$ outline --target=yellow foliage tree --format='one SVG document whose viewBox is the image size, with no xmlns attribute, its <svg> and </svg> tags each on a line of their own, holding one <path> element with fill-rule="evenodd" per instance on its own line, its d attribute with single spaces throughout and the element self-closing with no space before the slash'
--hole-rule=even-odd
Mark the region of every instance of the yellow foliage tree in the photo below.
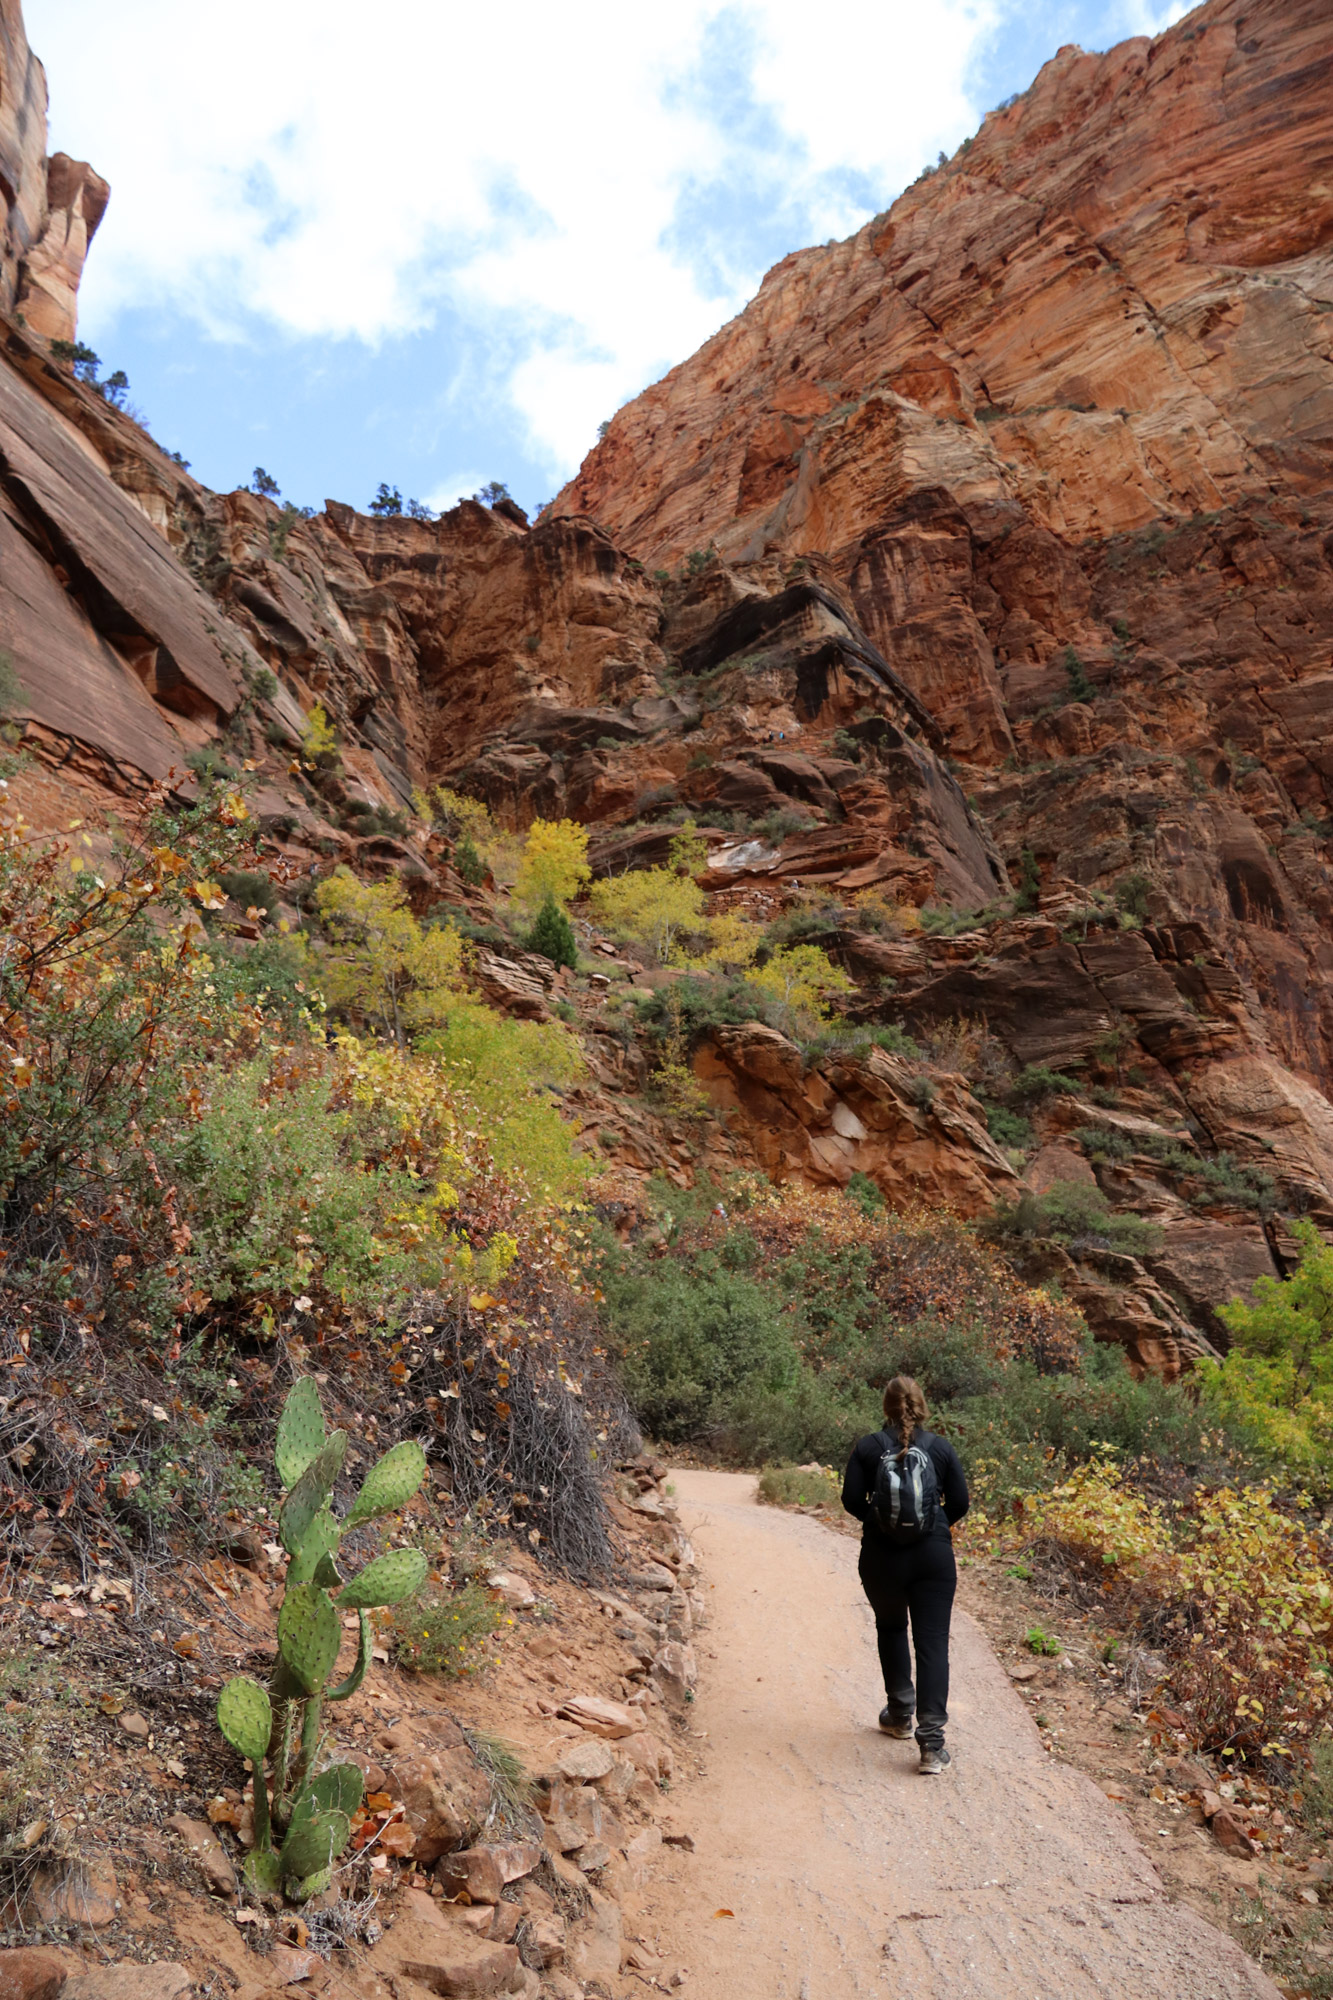
<svg viewBox="0 0 1333 2000">
<path fill-rule="evenodd" d="M 699 962 L 706 967 L 727 970 L 743 970 L 752 965 L 763 937 L 762 928 L 735 911 L 726 911 L 708 920 L 707 929 L 709 948 Z"/>
<path fill-rule="evenodd" d="M 828 1018 L 828 1001 L 832 995 L 853 990 L 854 983 L 842 969 L 834 965 L 823 950 L 811 944 L 797 944 L 776 949 L 763 966 L 753 969 L 748 975 L 752 983 L 774 994 L 793 1015 L 822 1021 Z"/>
<path fill-rule="evenodd" d="M 344 866 L 339 868 L 319 886 L 314 900 L 326 935 L 314 951 L 318 978 L 329 1004 L 368 1016 L 402 1045 L 409 1028 L 425 1028 L 444 1019 L 460 993 L 464 963 L 463 939 L 451 926 L 423 929 L 406 906 L 406 892 L 400 881 L 364 882 Z"/>
<path fill-rule="evenodd" d="M 561 1024 L 508 1020 L 479 1002 L 466 1000 L 451 1007 L 446 1024 L 421 1038 L 418 1048 L 447 1064 L 457 1090 L 481 1112 L 480 1123 L 497 1166 L 507 1175 L 519 1177 L 541 1200 L 564 1199 L 578 1193 L 592 1170 L 588 1157 L 574 1151 L 575 1128 L 561 1116 L 551 1091 L 575 1081 L 587 1067 L 578 1042 Z"/>
<path fill-rule="evenodd" d="M 519 901 L 531 909 L 539 909 L 549 895 L 562 909 L 581 892 L 592 874 L 587 860 L 588 829 L 573 820 L 547 821 L 537 819 L 530 826 L 519 863 L 515 892 Z"/>
<path fill-rule="evenodd" d="M 667 867 L 629 872 L 594 884 L 591 900 L 595 917 L 617 936 L 646 943 L 663 964 L 672 960 L 681 931 L 704 931 L 704 894 L 691 878 Z"/>
<path fill-rule="evenodd" d="M 316 703 L 306 720 L 306 726 L 302 741 L 302 749 L 305 759 L 312 763 L 321 756 L 335 751 L 337 747 L 337 736 L 322 705 Z"/>
</svg>

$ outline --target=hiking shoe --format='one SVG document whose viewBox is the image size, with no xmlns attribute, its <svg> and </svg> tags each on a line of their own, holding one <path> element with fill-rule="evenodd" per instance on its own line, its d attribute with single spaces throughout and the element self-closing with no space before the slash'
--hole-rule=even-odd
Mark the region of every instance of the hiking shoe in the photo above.
<svg viewBox="0 0 1333 2000">
<path fill-rule="evenodd" d="M 878 1726 L 882 1732 L 892 1737 L 902 1740 L 910 1739 L 913 1734 L 913 1722 L 911 1718 L 901 1719 L 896 1717 L 887 1705 L 881 1710 L 878 1720 Z"/>
<path fill-rule="evenodd" d="M 951 1758 L 947 1748 L 942 1747 L 937 1750 L 922 1749 L 920 1760 L 920 1775 L 937 1775 L 950 1766 Z"/>
</svg>

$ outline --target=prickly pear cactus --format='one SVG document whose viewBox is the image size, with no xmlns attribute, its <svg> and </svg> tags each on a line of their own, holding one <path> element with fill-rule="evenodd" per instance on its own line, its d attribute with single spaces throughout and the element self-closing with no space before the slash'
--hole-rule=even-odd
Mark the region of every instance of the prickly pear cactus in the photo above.
<svg viewBox="0 0 1333 2000">
<path fill-rule="evenodd" d="M 406 1439 L 386 1453 L 369 1472 L 355 1501 L 343 1524 L 345 1531 L 383 1514 L 396 1511 L 405 1505 L 418 1490 L 426 1471 L 426 1456 L 419 1443 Z"/>
<path fill-rule="evenodd" d="M 363 1683 L 371 1661 L 373 1638 L 372 1628 L 364 1610 L 360 1610 L 358 1614 L 359 1624 L 359 1642 L 357 1659 L 349 1675 L 340 1683 L 326 1691 L 326 1701 L 345 1701 L 358 1690 Z"/>
<path fill-rule="evenodd" d="M 278 1856 L 282 1875 L 289 1887 L 318 1872 L 330 1868 L 332 1862 L 342 1851 L 350 1837 L 350 1820 L 344 1812 L 333 1810 L 294 1818 Z"/>
<path fill-rule="evenodd" d="M 341 1812 L 350 1818 L 361 1805 L 364 1791 L 364 1780 L 361 1771 L 353 1764 L 336 1764 L 328 1767 L 310 1781 L 307 1791 L 320 1813 Z"/>
<path fill-rule="evenodd" d="M 419 1550 L 404 1549 L 389 1552 L 373 1560 L 344 1587 L 339 1600 L 339 1609 L 397 1605 L 419 1589 L 427 1573 L 427 1559 Z"/>
<path fill-rule="evenodd" d="M 324 1583 L 329 1569 L 336 1579 L 337 1573 L 332 1560 L 338 1548 L 341 1536 L 341 1526 L 328 1507 L 323 1507 L 313 1518 L 291 1559 L 286 1576 L 287 1586 L 310 1582 Z"/>
<path fill-rule="evenodd" d="M 272 1729 L 272 1710 L 268 1693 L 257 1683 L 245 1677 L 236 1677 L 222 1691 L 217 1706 L 218 1725 L 227 1742 L 256 1767 L 261 1767 L 267 1751 Z M 262 1784 L 262 1776 L 257 1768 L 256 1783 Z"/>
<path fill-rule="evenodd" d="M 297 1553 L 315 1519 L 326 1507 L 346 1455 L 347 1434 L 340 1430 L 333 1434 L 303 1472 L 284 1502 L 279 1515 L 279 1532 L 284 1547 L 291 1556 Z"/>
<path fill-rule="evenodd" d="M 242 1873 L 247 1885 L 257 1894 L 264 1895 L 276 1893 L 281 1884 L 282 1874 L 281 1864 L 278 1856 L 270 1847 L 256 1847 L 247 1857 L 243 1865 Z"/>
<path fill-rule="evenodd" d="M 296 1383 L 286 1399 L 279 1423 L 275 1441 L 275 1463 L 284 1489 L 291 1489 L 323 1447 L 325 1440 L 325 1423 L 317 1385 L 312 1377 L 304 1377 Z"/>
<path fill-rule="evenodd" d="M 278 1641 L 283 1662 L 307 1695 L 320 1695 L 337 1656 L 342 1635 L 338 1615 L 324 1590 L 313 1584 L 301 1584 L 287 1590 L 278 1620 Z"/>
</svg>

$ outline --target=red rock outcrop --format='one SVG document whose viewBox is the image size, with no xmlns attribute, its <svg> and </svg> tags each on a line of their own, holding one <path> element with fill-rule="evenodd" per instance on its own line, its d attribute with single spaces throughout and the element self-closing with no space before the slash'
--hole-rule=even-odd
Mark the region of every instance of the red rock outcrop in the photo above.
<svg viewBox="0 0 1333 2000">
<path fill-rule="evenodd" d="M 1214 0 L 1164 35 L 1095 56 L 1063 49 L 1021 99 L 850 241 L 787 257 L 731 326 L 618 415 L 576 479 L 533 527 L 516 507 L 465 502 L 438 521 L 369 518 L 333 501 L 311 518 L 245 492 L 213 495 L 49 350 L 72 330 L 79 269 L 107 192 L 87 168 L 45 154 L 45 85 L 13 0 L 0 0 L 0 180 L 8 210 L 0 286 L 0 639 L 24 691 L 5 724 L 41 761 L 21 782 L 51 824 L 70 781 L 121 790 L 203 758 L 251 761 L 271 855 L 293 877 L 334 863 L 405 876 L 417 909 L 467 899 L 444 842 L 412 817 L 416 787 L 446 777 L 515 827 L 566 813 L 591 825 L 594 873 L 661 864 L 686 813 L 705 833 L 712 909 L 796 918 L 856 981 L 824 1054 L 811 1060 L 771 1027 L 728 1019 L 698 1034 L 691 1059 L 713 1111 L 686 1126 L 646 1095 L 648 1050 L 594 978 L 572 984 L 514 948 L 478 952 L 478 978 L 491 1002 L 531 1019 L 576 1004 L 591 1071 L 566 1097 L 629 1198 L 653 1170 L 685 1184 L 701 1165 L 841 1186 L 865 1173 L 894 1201 L 937 1200 L 973 1216 L 1015 1192 L 1083 1178 L 1162 1229 L 1160 1251 L 1131 1258 L 1097 1243 L 1031 1254 L 1137 1362 L 1169 1373 L 1223 1329 L 1217 1305 L 1290 1258 L 1294 1215 L 1333 1229 L 1333 366 L 1328 341 L 1333 200 L 1333 16 L 1321 0 Z M 1028 1069 L 1076 1081 L 1033 1105 L 1012 1148 L 983 1100 Z M 294 758 L 318 702 L 339 731 L 337 772 Z M 620 962 L 616 977 L 651 987 L 668 975 Z"/>
<path fill-rule="evenodd" d="M 87 164 L 60 153 L 45 157 L 47 94 L 44 69 L 28 47 L 19 0 L 0 0 L 0 195 L 5 207 L 3 238 L 0 242 L 0 313 L 16 312 L 42 338 L 73 340 L 77 321 L 77 290 L 88 249 L 110 198 L 108 184 Z"/>
</svg>

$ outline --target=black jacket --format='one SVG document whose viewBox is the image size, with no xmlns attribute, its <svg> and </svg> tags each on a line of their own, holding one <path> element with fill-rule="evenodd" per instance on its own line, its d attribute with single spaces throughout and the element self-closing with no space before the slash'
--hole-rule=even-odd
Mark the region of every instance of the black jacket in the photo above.
<svg viewBox="0 0 1333 2000">
<path fill-rule="evenodd" d="M 845 1473 L 841 1500 L 845 1510 L 863 1522 L 865 1536 L 882 1540 L 869 1512 L 878 1465 L 885 1452 L 898 1447 L 898 1433 L 885 1430 L 861 1438 L 853 1449 Z M 966 1480 L 954 1446 L 922 1427 L 916 1427 L 912 1442 L 927 1451 L 934 1465 L 940 1490 L 945 1520 L 936 1531 L 943 1534 L 967 1513 L 970 1504 Z"/>
</svg>

